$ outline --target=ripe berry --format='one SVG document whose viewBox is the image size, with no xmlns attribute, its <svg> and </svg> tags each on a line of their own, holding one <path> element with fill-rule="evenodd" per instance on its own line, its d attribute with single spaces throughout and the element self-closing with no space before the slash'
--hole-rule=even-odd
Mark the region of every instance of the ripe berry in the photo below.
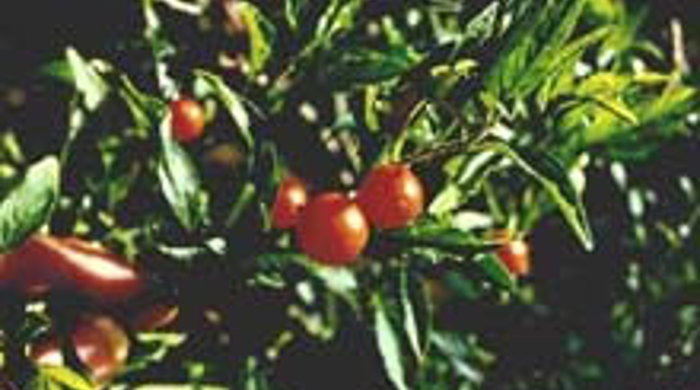
<svg viewBox="0 0 700 390">
<path fill-rule="evenodd" d="M 129 351 L 129 338 L 119 324 L 108 316 L 91 314 L 81 317 L 76 324 L 71 335 L 71 339 L 77 356 L 87 369 L 94 380 L 99 383 L 103 383 L 112 379 L 124 366 L 127 360 Z M 37 364 L 48 365 L 64 365 L 65 361 L 61 351 L 59 339 L 54 335 L 30 347 L 30 356 Z"/>
<path fill-rule="evenodd" d="M 365 247 L 369 239 L 369 225 L 360 207 L 342 194 L 335 192 L 320 194 L 311 200 L 301 214 L 296 230 L 300 247 L 306 254 L 322 263 L 329 265 L 346 265 L 354 262 Z"/>
<path fill-rule="evenodd" d="M 304 184 L 299 180 L 292 177 L 288 177 L 283 180 L 277 192 L 272 211 L 272 224 L 274 228 L 281 229 L 286 229 L 294 227 L 296 225 L 302 210 L 307 202 L 307 193 Z"/>
<path fill-rule="evenodd" d="M 186 143 L 191 142 L 197 139 L 203 134 L 205 122 L 205 117 L 203 108 L 198 102 L 187 98 L 181 98 L 170 103 L 171 120 L 172 133 L 175 139 L 181 142 Z"/>
<path fill-rule="evenodd" d="M 424 206 L 424 190 L 420 179 L 404 164 L 387 164 L 374 168 L 364 180 L 358 192 L 358 203 L 372 224 L 378 228 L 387 229 L 405 227 L 422 213 Z"/>
<path fill-rule="evenodd" d="M 530 249 L 528 244 L 522 240 L 513 240 L 506 243 L 498 249 L 497 254 L 499 258 L 508 269 L 512 273 L 517 276 L 529 275 L 531 266 L 530 263 Z"/>
</svg>

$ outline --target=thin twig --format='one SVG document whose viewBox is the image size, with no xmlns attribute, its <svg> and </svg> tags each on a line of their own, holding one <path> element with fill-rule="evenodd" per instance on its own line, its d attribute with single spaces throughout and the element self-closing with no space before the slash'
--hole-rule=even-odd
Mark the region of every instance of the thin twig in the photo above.
<svg viewBox="0 0 700 390">
<path fill-rule="evenodd" d="M 690 71 L 690 67 L 686 55 L 685 50 L 683 30 L 681 22 L 677 18 L 673 18 L 670 23 L 670 27 L 673 51 L 673 57 L 675 68 L 682 74 L 688 74 Z"/>
<path fill-rule="evenodd" d="M 195 16 L 201 15 L 209 4 L 209 0 L 193 2 L 195 3 L 182 0 L 160 0 L 161 2 L 166 4 L 172 9 L 177 11 Z"/>
</svg>

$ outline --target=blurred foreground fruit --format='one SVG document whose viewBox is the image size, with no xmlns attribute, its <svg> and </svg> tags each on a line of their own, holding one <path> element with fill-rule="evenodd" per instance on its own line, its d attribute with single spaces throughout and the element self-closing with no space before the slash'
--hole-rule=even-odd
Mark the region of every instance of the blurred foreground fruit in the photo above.
<svg viewBox="0 0 700 390">
<path fill-rule="evenodd" d="M 108 316 L 91 314 L 80 317 L 74 327 L 70 338 L 78 358 L 88 371 L 93 380 L 97 383 L 104 383 L 115 377 L 123 368 L 127 360 L 129 352 L 129 339 L 121 326 Z M 53 335 L 36 344 L 31 346 L 29 354 L 31 359 L 39 365 L 55 365 L 60 366 L 65 364 L 65 360 L 60 348 L 60 343 L 57 335 Z"/>
<path fill-rule="evenodd" d="M 311 200 L 301 214 L 297 228 L 297 237 L 302 250 L 311 257 L 327 265 L 345 265 L 353 263 L 368 243 L 370 230 L 368 222 L 359 206 L 340 193 L 330 192 L 319 195 Z"/>
<path fill-rule="evenodd" d="M 37 296 L 52 290 L 66 290 L 83 294 L 99 302 L 114 303 L 126 301 L 141 292 L 145 284 L 144 279 L 139 271 L 120 257 L 104 248 L 75 237 L 62 238 L 38 234 L 29 238 L 11 253 L 4 255 L 0 267 L 0 287 L 14 288 L 30 296 Z"/>
</svg>

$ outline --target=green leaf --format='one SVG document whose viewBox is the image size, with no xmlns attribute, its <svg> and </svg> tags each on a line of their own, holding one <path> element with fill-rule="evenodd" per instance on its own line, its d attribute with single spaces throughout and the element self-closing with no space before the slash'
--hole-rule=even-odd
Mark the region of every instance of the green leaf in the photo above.
<svg viewBox="0 0 700 390">
<path fill-rule="evenodd" d="M 350 29 L 355 25 L 354 20 L 363 3 L 363 0 L 332 0 L 321 17 L 319 19 L 315 33 L 314 45 L 329 42 L 337 35 L 342 32 Z"/>
<path fill-rule="evenodd" d="M 399 293 L 401 310 L 403 321 L 403 330 L 408 340 L 409 344 L 417 362 L 422 362 L 428 342 L 431 329 L 431 316 L 427 304 L 427 299 L 420 281 L 410 272 L 406 266 L 402 266 L 399 275 Z"/>
<path fill-rule="evenodd" d="M 398 242 L 410 247 L 420 247 L 437 249 L 454 254 L 467 257 L 492 247 L 478 239 L 472 234 L 453 228 L 448 224 L 429 222 L 425 222 L 420 224 L 416 224 L 408 228 L 389 232 L 383 232 L 382 237 L 392 241 Z"/>
<path fill-rule="evenodd" d="M 43 66 L 39 70 L 40 74 L 45 75 L 52 78 L 68 84 L 72 86 L 75 85 L 75 77 L 70 65 L 66 58 L 55 60 Z"/>
<path fill-rule="evenodd" d="M 119 93 L 126 103 L 137 126 L 144 129 L 150 129 L 162 117 L 167 105 L 161 101 L 138 90 L 127 75 L 121 74 L 119 77 Z"/>
<path fill-rule="evenodd" d="M 380 296 L 375 296 L 374 324 L 374 328 L 376 340 L 386 374 L 391 382 L 397 390 L 410 390 L 406 382 L 404 369 L 403 365 L 400 338 L 394 330 L 391 323 Z"/>
<path fill-rule="evenodd" d="M 54 389 L 85 390 L 94 390 L 95 386 L 89 381 L 77 373 L 66 367 L 60 366 L 41 366 L 39 369 L 39 377 L 37 380 L 45 386 L 39 386 L 39 388 Z"/>
<path fill-rule="evenodd" d="M 312 274 L 321 280 L 328 289 L 340 295 L 349 295 L 355 292 L 358 288 L 358 283 L 355 275 L 350 269 L 321 266 L 314 263 L 307 263 L 306 265 Z"/>
<path fill-rule="evenodd" d="M 0 252 L 6 252 L 22 242 L 28 236 L 38 229 L 48 221 L 58 197 L 59 192 L 60 170 L 59 163 L 56 157 L 49 156 L 32 165 L 28 170 L 22 180 L 6 194 L 0 203 Z"/>
<path fill-rule="evenodd" d="M 499 1 L 494 1 L 489 5 L 487 6 L 467 23 L 463 33 L 460 35 L 460 39 L 466 42 L 475 40 L 481 42 L 493 36 L 498 27 L 498 21 L 499 11 L 502 5 Z"/>
<path fill-rule="evenodd" d="M 504 47 L 486 77 L 488 90 L 496 96 L 503 98 L 509 97 L 522 98 L 542 83 L 550 71 L 556 68 L 561 60 L 559 56 L 580 53 L 582 44 L 563 50 L 566 43 L 574 32 L 587 0 L 560 0 L 556 1 L 530 2 L 525 12 L 519 16 L 514 27 L 510 31 L 505 41 Z M 585 43 L 589 45 L 588 39 Z"/>
<path fill-rule="evenodd" d="M 511 290 L 515 288 L 515 279 L 503 263 L 501 262 L 497 256 L 491 253 L 486 253 L 480 255 L 475 258 L 476 262 L 484 272 L 488 276 L 501 287 Z"/>
<path fill-rule="evenodd" d="M 372 84 L 399 76 L 411 69 L 421 60 L 420 56 L 407 47 L 399 47 L 381 51 L 359 48 L 350 49 L 346 48 L 339 49 L 335 55 L 339 59 L 327 67 L 329 73 L 328 78 L 333 84 L 337 84 L 336 88 L 341 88 L 358 84 Z"/>
<path fill-rule="evenodd" d="M 161 61 L 175 54 L 177 49 L 168 40 L 165 34 L 161 20 L 156 11 L 155 0 L 142 0 L 142 7 L 145 23 L 144 35 L 151 47 L 154 57 L 157 61 Z"/>
<path fill-rule="evenodd" d="M 182 226 L 190 232 L 201 228 L 208 224 L 209 220 L 208 204 L 201 188 L 201 180 L 198 172 L 190 157 L 171 135 L 171 118 L 169 114 L 164 117 L 161 126 L 161 155 L 158 168 L 158 174 L 162 191 Z"/>
<path fill-rule="evenodd" d="M 629 109 L 626 104 L 619 99 L 615 99 L 609 98 L 602 96 L 592 96 L 591 99 L 597 104 L 603 108 L 609 111 L 615 115 L 633 125 L 636 125 L 640 122 L 634 112 Z"/>
<path fill-rule="evenodd" d="M 599 28 L 579 38 L 564 46 L 545 50 L 528 69 L 526 74 L 522 75 L 517 81 L 514 87 L 518 96 L 523 97 L 533 92 L 547 80 L 552 78 L 561 80 L 573 72 L 573 67 L 587 49 L 593 45 L 602 41 L 610 33 L 608 28 Z"/>
<path fill-rule="evenodd" d="M 466 204 L 472 197 L 476 195 L 481 188 L 482 184 L 489 175 L 498 168 L 503 156 L 488 150 L 482 150 L 475 153 L 467 153 L 452 159 L 443 167 L 448 177 L 448 183 L 445 187 L 435 198 L 429 207 L 428 211 L 432 214 L 439 215 L 454 211 Z"/>
<path fill-rule="evenodd" d="M 66 51 L 66 57 L 74 78 L 76 90 L 83 96 L 85 106 L 88 110 L 93 111 L 102 103 L 109 91 L 108 85 L 89 63 L 84 60 L 75 49 L 69 47 Z"/>
<path fill-rule="evenodd" d="M 138 343 L 138 349 L 130 356 L 128 368 L 129 371 L 142 370 L 159 363 L 163 361 L 172 350 L 180 346 L 186 341 L 187 337 L 183 334 L 177 333 L 155 332 L 139 332 L 136 336 Z"/>
<path fill-rule="evenodd" d="M 274 36 L 274 26 L 266 19 L 264 15 L 257 7 L 250 3 L 243 2 L 238 4 L 242 17 L 247 27 L 250 38 L 250 47 L 249 58 L 252 72 L 256 74 L 262 71 L 268 59 L 272 53 L 273 40 Z"/>
<path fill-rule="evenodd" d="M 177 96 L 179 89 L 177 82 L 168 73 L 168 66 L 166 60 L 177 53 L 177 48 L 170 42 L 165 30 L 156 10 L 155 3 L 156 0 L 141 0 L 143 14 L 145 22 L 144 31 L 143 35 L 151 50 L 155 63 L 155 73 L 158 85 L 162 95 L 169 98 Z"/>
<path fill-rule="evenodd" d="M 240 219 L 240 218 L 248 208 L 252 205 L 254 200 L 255 200 L 257 191 L 254 183 L 248 182 L 242 186 L 237 198 L 227 216 L 225 222 L 225 227 L 232 228 Z"/>
<path fill-rule="evenodd" d="M 522 149 L 517 150 L 513 147 L 501 142 L 490 142 L 485 145 L 485 149 L 494 150 L 506 156 L 526 173 L 539 182 L 556 203 L 568 223 L 586 250 L 591 251 L 595 245 L 582 200 L 566 171 L 556 159 L 547 153 L 536 153 Z"/>
<path fill-rule="evenodd" d="M 231 117 L 237 125 L 240 134 L 247 147 L 252 150 L 255 142 L 250 127 L 250 119 L 242 98 L 228 87 L 228 86 L 221 77 L 209 72 L 202 70 L 195 70 L 195 74 L 202 83 L 225 105 Z"/>
<path fill-rule="evenodd" d="M 287 22 L 291 28 L 291 30 L 296 32 L 299 28 L 299 24 L 301 16 L 301 12 L 308 0 L 285 0 L 285 15 Z"/>
<path fill-rule="evenodd" d="M 453 183 L 448 183 L 433 199 L 428 208 L 428 213 L 434 215 L 443 215 L 453 211 L 459 207 L 463 202 L 462 192 L 459 186 Z"/>
</svg>

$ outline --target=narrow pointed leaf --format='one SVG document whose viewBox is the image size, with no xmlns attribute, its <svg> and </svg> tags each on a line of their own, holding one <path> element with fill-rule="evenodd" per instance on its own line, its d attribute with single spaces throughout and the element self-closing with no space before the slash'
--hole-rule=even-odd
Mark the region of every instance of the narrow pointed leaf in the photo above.
<svg viewBox="0 0 700 390">
<path fill-rule="evenodd" d="M 388 315 L 380 298 L 377 297 L 375 301 L 374 322 L 374 328 L 376 340 L 387 377 L 394 386 L 396 390 L 409 390 L 405 377 L 405 373 L 402 361 L 402 354 L 400 338 L 393 328 Z"/>
<path fill-rule="evenodd" d="M 199 78 L 224 105 L 228 111 L 231 117 L 237 126 L 240 134 L 247 147 L 252 150 L 254 144 L 254 138 L 250 128 L 251 123 L 249 115 L 241 97 L 232 90 L 228 86 L 221 77 L 206 71 L 198 70 L 194 72 Z"/>
<path fill-rule="evenodd" d="M 66 57 L 74 78 L 75 87 L 83 97 L 85 106 L 88 110 L 93 111 L 103 102 L 109 90 L 107 84 L 102 78 L 88 62 L 84 60 L 76 50 L 72 48 L 66 49 Z"/>
<path fill-rule="evenodd" d="M 509 158 L 526 173 L 539 182 L 556 203 L 568 223 L 586 250 L 591 251 L 594 246 L 594 241 L 584 206 L 581 198 L 565 169 L 555 158 L 545 153 L 536 153 L 522 149 L 517 150 L 513 147 L 501 142 L 491 142 L 485 148 L 500 152 Z"/>
<path fill-rule="evenodd" d="M 171 136 L 170 121 L 170 116 L 167 114 L 161 125 L 161 158 L 159 163 L 158 172 L 161 188 L 166 199 L 184 228 L 191 231 L 204 227 L 208 222 L 209 213 L 207 203 L 201 188 L 201 180 L 193 162 L 186 152 Z"/>
</svg>

